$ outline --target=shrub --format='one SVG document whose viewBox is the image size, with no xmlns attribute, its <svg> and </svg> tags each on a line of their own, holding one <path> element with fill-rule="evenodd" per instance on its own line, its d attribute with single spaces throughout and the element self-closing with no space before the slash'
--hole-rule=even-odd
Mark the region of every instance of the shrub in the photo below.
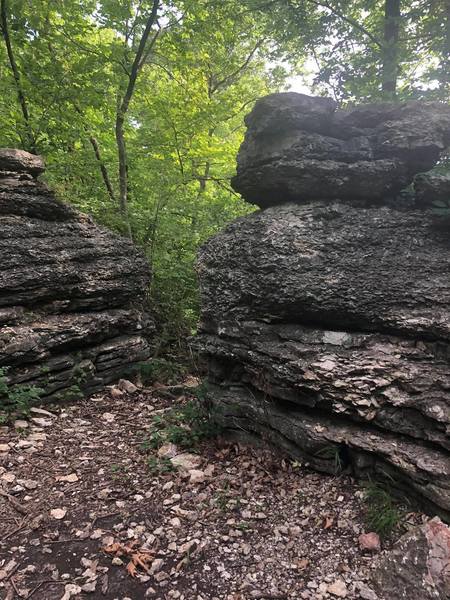
<svg viewBox="0 0 450 600">
<path fill-rule="evenodd" d="M 20 384 L 10 385 L 7 376 L 7 367 L 0 367 L 0 422 L 8 422 L 14 417 L 26 415 L 29 413 L 30 406 L 38 402 L 45 391 L 41 388 L 26 384 Z"/>
</svg>

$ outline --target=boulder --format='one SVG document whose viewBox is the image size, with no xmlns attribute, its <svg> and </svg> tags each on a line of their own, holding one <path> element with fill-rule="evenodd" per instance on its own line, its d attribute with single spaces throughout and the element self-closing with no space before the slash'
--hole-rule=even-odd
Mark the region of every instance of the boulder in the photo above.
<svg viewBox="0 0 450 600">
<path fill-rule="evenodd" d="M 257 212 L 237 220 L 211 240 L 200 250 L 198 264 L 202 298 L 201 321 L 205 330 L 216 327 L 224 320 L 294 323 L 352 332 L 380 332 L 414 339 L 450 341 L 450 239 L 447 229 L 441 226 L 445 219 L 425 211 L 401 211 L 386 207 L 358 208 L 344 202 L 315 202 L 305 205 L 286 204 Z"/>
<path fill-rule="evenodd" d="M 414 182 L 414 188 L 416 201 L 419 206 L 433 206 L 437 208 L 450 208 L 450 174 L 435 172 L 429 173 L 422 173 L 415 177 Z"/>
<path fill-rule="evenodd" d="M 54 400 L 90 393 L 117 379 L 137 362 L 149 356 L 153 322 L 145 308 L 145 299 L 150 277 L 147 261 L 133 246 L 130 241 L 94 224 L 91 219 L 57 200 L 52 192 L 35 178 L 43 169 L 42 159 L 22 151 L 0 150 L 0 368 L 6 368 L 9 384 L 22 383 L 43 389 L 44 399 Z"/>
<path fill-rule="evenodd" d="M 410 181 L 418 169 L 431 168 L 448 142 L 449 108 L 442 104 L 414 102 L 363 106 L 339 112 L 331 100 L 281 94 L 262 99 L 247 119 L 248 131 L 238 159 L 238 180 L 257 168 L 263 171 L 250 185 L 258 185 L 259 205 L 268 207 L 237 220 L 203 246 L 197 259 L 201 293 L 201 319 L 196 344 L 208 362 L 209 398 L 217 421 L 230 430 L 270 441 L 301 461 L 320 471 L 335 473 L 346 469 L 361 477 L 380 479 L 426 510 L 450 520 L 450 241 L 447 216 L 429 208 L 388 201 L 385 172 L 371 186 L 372 192 L 361 189 L 356 202 L 352 187 L 368 185 L 361 168 L 383 168 L 383 161 L 390 161 L 408 175 L 401 185 Z M 348 181 L 349 190 L 325 182 L 320 169 L 334 169 L 333 160 L 359 170 L 360 183 Z M 286 159 L 303 162 L 311 184 L 306 189 L 298 178 L 281 171 Z M 266 167 L 275 169 L 276 175 L 267 175 Z M 377 188 L 377 202 L 370 194 Z M 295 194 L 286 193 L 286 184 Z"/>
<path fill-rule="evenodd" d="M 372 577 L 372 586 L 378 594 L 379 600 L 448 600 L 450 596 L 450 529 L 436 517 L 422 525 L 404 534 L 396 543 L 392 549 L 384 554 L 374 570 Z"/>
<path fill-rule="evenodd" d="M 267 437 L 320 470 L 334 472 L 335 467 L 350 467 L 361 476 L 387 476 L 397 481 L 399 488 L 422 500 L 422 505 L 443 515 L 450 515 L 450 247 L 448 235 L 439 226 L 439 218 L 421 211 L 400 212 L 388 207 L 357 208 L 337 202 L 273 207 L 235 221 L 201 249 L 198 264 L 202 302 L 202 315 L 197 343 L 209 363 L 210 395 L 223 425 Z"/>
<path fill-rule="evenodd" d="M 412 182 L 414 175 L 433 168 L 450 139 L 450 106 L 437 102 L 410 101 L 401 103 L 383 103 L 338 110 L 335 102 L 328 98 L 316 98 L 290 92 L 282 94 L 272 94 L 257 101 L 253 110 L 246 119 L 247 131 L 238 156 L 237 173 L 231 184 L 247 201 L 265 207 L 291 201 L 303 203 L 313 200 L 324 200 L 342 198 L 351 199 L 359 203 L 386 203 Z"/>
<path fill-rule="evenodd" d="M 2 177 L 5 177 L 6 173 L 10 172 L 15 176 L 20 173 L 36 176 L 44 172 L 45 170 L 45 165 L 41 156 L 34 155 L 22 150 L 9 148 L 0 148 L 0 172 L 2 172 Z"/>
</svg>

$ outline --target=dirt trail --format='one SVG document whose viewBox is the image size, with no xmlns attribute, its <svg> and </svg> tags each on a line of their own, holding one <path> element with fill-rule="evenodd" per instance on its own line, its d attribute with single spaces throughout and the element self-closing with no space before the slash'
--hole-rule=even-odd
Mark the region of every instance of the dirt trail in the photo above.
<svg viewBox="0 0 450 600">
<path fill-rule="evenodd" d="M 0 495 L 0 598 L 32 598 L 36 600 L 94 598 L 139 600 L 143 598 L 214 600 L 242 600 L 262 598 L 374 598 L 365 583 L 375 556 L 361 552 L 357 538 L 365 530 L 363 492 L 348 476 L 332 477 L 315 474 L 305 467 L 263 449 L 249 448 L 219 439 L 206 440 L 189 452 L 165 443 L 161 450 L 149 448 L 149 434 L 175 406 L 186 403 L 186 395 L 169 400 L 151 391 L 123 394 L 116 389 L 70 406 L 49 409 L 51 414 L 31 413 L 25 428 L 0 427 L 0 487 L 6 495 Z M 173 467 L 170 457 L 177 452 L 182 452 L 181 466 Z"/>
</svg>

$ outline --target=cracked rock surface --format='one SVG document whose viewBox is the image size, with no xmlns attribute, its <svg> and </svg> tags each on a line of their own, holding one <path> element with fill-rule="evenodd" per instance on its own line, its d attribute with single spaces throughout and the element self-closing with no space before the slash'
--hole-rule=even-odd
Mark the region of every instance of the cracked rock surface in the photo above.
<svg viewBox="0 0 450 600">
<path fill-rule="evenodd" d="M 447 217 L 429 207 L 425 189 L 446 185 L 445 177 L 430 175 L 417 177 L 416 192 L 422 197 L 415 207 L 393 202 L 394 195 L 419 172 L 431 169 L 449 142 L 449 107 L 439 103 L 415 102 L 361 106 L 347 111 L 337 110 L 332 100 L 293 94 L 280 94 L 261 99 L 247 118 L 248 132 L 240 151 L 235 186 L 247 199 L 267 208 L 237 220 L 203 246 L 198 259 L 202 305 L 200 329 L 196 344 L 208 360 L 209 397 L 216 410 L 216 417 L 225 427 L 270 441 L 319 470 L 331 473 L 349 469 L 359 476 L 383 479 L 433 514 L 450 518 L 450 241 Z M 309 181 L 301 178 L 300 163 Z M 343 185 L 336 181 L 346 172 Z"/>
<path fill-rule="evenodd" d="M 152 330 L 152 322 L 144 308 L 144 300 L 150 276 L 146 260 L 133 246 L 131 242 L 95 225 L 89 218 L 57 200 L 52 192 L 35 177 L 45 169 L 41 158 L 19 150 L 1 149 L 0 157 L 0 367 L 7 367 L 8 382 L 31 384 L 43 389 L 46 399 L 62 399 L 95 391 L 118 377 L 134 363 L 147 357 L 150 351 L 147 339 Z"/>
</svg>

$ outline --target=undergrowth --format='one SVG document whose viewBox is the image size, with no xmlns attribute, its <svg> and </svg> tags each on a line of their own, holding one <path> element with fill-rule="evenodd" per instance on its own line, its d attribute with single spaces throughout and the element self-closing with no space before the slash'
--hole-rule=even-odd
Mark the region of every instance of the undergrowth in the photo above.
<svg viewBox="0 0 450 600">
<path fill-rule="evenodd" d="M 379 483 L 370 482 L 366 485 L 365 492 L 365 501 L 367 506 L 366 517 L 366 522 L 369 529 L 375 532 L 382 538 L 386 538 L 390 536 L 400 523 L 402 516 L 402 512 L 399 501 L 394 498 L 388 489 Z"/>
<path fill-rule="evenodd" d="M 180 406 L 160 414 L 153 416 L 151 425 L 149 435 L 143 443 L 142 448 L 156 450 L 166 443 L 172 443 L 183 449 L 194 449 L 201 442 L 209 438 L 214 437 L 220 433 L 220 429 L 212 417 L 211 413 L 204 404 L 197 398 L 191 400 Z"/>
<path fill-rule="evenodd" d="M 32 405 L 37 403 L 45 391 L 41 388 L 26 384 L 19 384 L 11 385 L 8 381 L 6 367 L 0 367 L 0 423 L 7 423 L 15 418 L 28 415 Z"/>
<path fill-rule="evenodd" d="M 163 445 L 171 443 L 181 450 L 195 450 L 201 442 L 217 436 L 221 432 L 221 428 L 216 423 L 210 411 L 202 399 L 204 392 L 203 387 L 199 386 L 196 397 L 189 400 L 185 403 L 162 413 L 153 416 L 151 425 L 147 434 L 141 445 L 141 451 L 149 453 L 148 462 L 149 470 L 156 475 L 166 473 L 174 469 L 169 458 L 157 456 L 157 452 Z"/>
<path fill-rule="evenodd" d="M 137 367 L 137 373 L 143 385 L 150 385 L 157 383 L 168 385 L 172 385 L 182 380 L 187 375 L 188 371 L 187 366 L 177 361 L 169 360 L 165 358 L 153 358 L 147 362 L 140 362 Z"/>
</svg>

